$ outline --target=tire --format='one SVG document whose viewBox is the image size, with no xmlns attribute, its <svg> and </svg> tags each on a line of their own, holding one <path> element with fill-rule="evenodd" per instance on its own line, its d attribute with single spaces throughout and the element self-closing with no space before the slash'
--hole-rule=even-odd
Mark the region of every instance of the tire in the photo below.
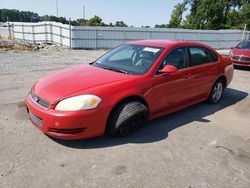
<svg viewBox="0 0 250 188">
<path fill-rule="evenodd" d="M 129 135 L 133 133 L 141 127 L 143 123 L 147 120 L 148 116 L 148 110 L 146 106 L 140 102 L 134 101 L 130 102 L 128 102 L 123 104 L 114 110 L 114 112 L 112 113 L 107 126 L 107 133 L 112 136 L 115 137 L 124 137 Z"/>
<path fill-rule="evenodd" d="M 213 86 L 209 96 L 207 102 L 211 104 L 215 104 L 219 102 L 221 99 L 224 91 L 225 85 L 222 79 L 218 79 L 220 80 L 217 80 Z"/>
</svg>

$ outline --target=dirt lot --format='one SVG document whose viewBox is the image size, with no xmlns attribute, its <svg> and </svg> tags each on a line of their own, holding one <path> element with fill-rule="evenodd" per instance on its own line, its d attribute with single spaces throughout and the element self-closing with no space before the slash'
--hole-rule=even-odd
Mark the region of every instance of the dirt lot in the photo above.
<svg viewBox="0 0 250 188">
<path fill-rule="evenodd" d="M 116 187 L 155 187 L 159 188 L 174 187 L 198 188 L 217 187 L 223 188 L 238 187 L 250 188 L 250 84 L 250 71 L 242 70 L 236 70 L 233 82 L 225 92 L 223 99 L 219 105 L 210 105 L 202 103 L 173 114 L 149 122 L 137 133 L 127 138 L 113 139 L 105 136 L 88 140 L 74 141 L 63 141 L 53 140 L 43 134 L 30 123 L 26 113 L 24 100 L 26 95 L 35 81 L 50 72 L 77 64 L 90 62 L 105 51 L 74 51 L 55 49 L 57 50 L 42 50 L 35 52 L 0 51 L 0 180 L 0 187 Z"/>
</svg>

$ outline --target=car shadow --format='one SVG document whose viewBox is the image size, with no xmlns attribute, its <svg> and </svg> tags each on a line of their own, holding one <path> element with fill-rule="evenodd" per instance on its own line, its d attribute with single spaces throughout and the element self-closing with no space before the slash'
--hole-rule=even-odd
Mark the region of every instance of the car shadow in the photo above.
<svg viewBox="0 0 250 188">
<path fill-rule="evenodd" d="M 128 137 L 122 138 L 112 138 L 105 135 L 101 137 L 94 138 L 82 140 L 78 140 L 68 141 L 51 138 L 53 140 L 57 143 L 63 145 L 67 147 L 78 149 L 91 149 L 98 148 L 109 147 L 131 143 L 135 143 L 139 144 L 144 143 L 150 143 L 159 141 L 167 138 L 169 132 L 179 127 L 184 126 L 191 122 L 196 121 L 205 123 L 210 121 L 204 118 L 207 116 L 215 113 L 225 108 L 235 104 L 247 97 L 248 93 L 241 91 L 229 88 L 227 88 L 224 93 L 224 95 L 220 103 L 212 105 L 208 104 L 204 102 L 185 109 L 162 117 L 148 122 L 142 128 L 132 135 Z"/>
<path fill-rule="evenodd" d="M 234 69 L 240 70 L 243 71 L 250 71 L 250 67 L 246 67 L 242 66 L 234 65 Z"/>
</svg>

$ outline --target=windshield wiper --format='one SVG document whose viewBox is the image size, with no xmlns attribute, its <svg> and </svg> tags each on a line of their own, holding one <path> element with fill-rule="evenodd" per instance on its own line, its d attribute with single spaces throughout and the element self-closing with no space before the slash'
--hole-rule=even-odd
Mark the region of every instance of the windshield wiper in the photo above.
<svg viewBox="0 0 250 188">
<path fill-rule="evenodd" d="M 113 71 L 122 73 L 127 74 L 128 74 L 128 72 L 124 70 L 116 68 L 105 66 L 98 64 L 97 66 L 104 69 Z"/>
<path fill-rule="evenodd" d="M 109 70 L 110 70 L 122 73 L 127 74 L 128 74 L 128 72 L 123 70 L 114 68 L 110 68 Z"/>
</svg>

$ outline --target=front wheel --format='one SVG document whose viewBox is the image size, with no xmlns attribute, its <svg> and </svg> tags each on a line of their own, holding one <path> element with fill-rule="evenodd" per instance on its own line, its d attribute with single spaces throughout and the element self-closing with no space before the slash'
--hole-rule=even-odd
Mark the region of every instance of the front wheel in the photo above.
<svg viewBox="0 0 250 188">
<path fill-rule="evenodd" d="M 140 128 L 143 123 L 147 120 L 148 114 L 148 110 L 146 106 L 140 102 L 134 101 L 130 102 L 128 102 L 120 106 L 112 113 L 107 126 L 107 131 L 110 135 L 115 137 L 120 136 L 127 136 L 131 134 Z"/>
<path fill-rule="evenodd" d="M 218 103 L 221 99 L 224 89 L 224 82 L 222 80 L 218 80 L 214 85 L 210 93 L 208 100 L 209 103 L 212 104 Z"/>
</svg>

